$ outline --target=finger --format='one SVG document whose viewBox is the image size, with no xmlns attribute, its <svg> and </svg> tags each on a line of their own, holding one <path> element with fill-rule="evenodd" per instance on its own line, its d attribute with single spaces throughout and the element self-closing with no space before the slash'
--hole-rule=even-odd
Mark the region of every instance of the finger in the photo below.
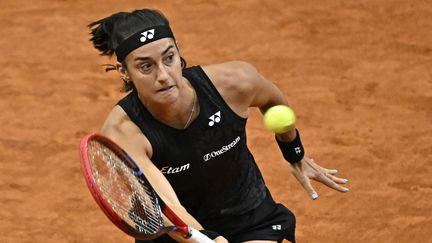
<svg viewBox="0 0 432 243">
<path fill-rule="evenodd" d="M 318 195 L 312 186 L 310 182 L 310 179 L 305 176 L 301 171 L 301 170 L 298 166 L 294 166 L 291 171 L 292 171 L 292 173 L 311 197 L 314 200 L 318 198 Z"/>
<path fill-rule="evenodd" d="M 321 166 L 315 163 L 314 159 L 305 157 L 306 161 L 310 166 L 314 168 L 318 168 L 322 171 L 332 175 L 337 174 L 338 170 L 334 169 L 328 169 Z"/>
<path fill-rule="evenodd" d="M 304 157 L 303 161 L 311 168 L 317 172 L 318 173 L 325 173 L 329 170 L 315 163 L 315 162 L 312 158 Z"/>
<path fill-rule="evenodd" d="M 315 163 L 313 159 L 309 159 L 309 161 L 305 161 L 309 164 L 310 167 L 315 169 L 317 171 L 321 171 L 321 173 L 322 173 L 329 176 L 332 180 L 335 179 L 338 183 L 342 183 L 343 184 L 349 182 L 347 181 L 349 180 L 336 177 L 330 176 L 337 174 L 338 170 L 334 169 L 328 169 L 321 166 Z"/>
<path fill-rule="evenodd" d="M 322 171 L 329 174 L 334 175 L 338 173 L 338 170 L 334 169 L 328 169 L 321 166 L 313 162 L 313 165 L 317 167 Z"/>
<path fill-rule="evenodd" d="M 228 243 L 228 241 L 223 237 L 221 236 L 219 236 L 213 240 L 217 243 Z"/>
<path fill-rule="evenodd" d="M 333 176 L 329 173 L 326 173 L 326 171 L 331 171 L 331 172 L 336 174 L 337 170 L 330 170 L 320 166 L 314 162 L 314 160 L 310 158 L 305 157 L 304 159 L 305 163 L 309 165 L 313 170 L 315 170 L 316 174 L 312 177 L 311 178 L 324 184 L 328 186 L 329 187 L 342 192 L 347 192 L 350 190 L 349 189 L 338 184 L 334 181 L 328 176 Z M 342 184 L 346 183 L 348 180 L 344 179 L 340 179 L 336 177 L 333 178 L 337 178 L 336 181 L 344 182 Z"/>
<path fill-rule="evenodd" d="M 335 169 L 327 169 L 323 168 L 328 174 L 333 175 L 337 174 L 338 171 Z"/>
<path fill-rule="evenodd" d="M 331 188 L 341 192 L 348 192 L 349 190 L 349 189 L 338 184 L 325 175 L 323 174 L 321 174 L 314 178 L 314 179 L 326 185 Z"/>
<path fill-rule="evenodd" d="M 337 177 L 330 174 L 325 174 L 326 176 L 335 182 L 339 184 L 346 184 L 348 181 L 348 179 L 342 178 Z"/>
</svg>

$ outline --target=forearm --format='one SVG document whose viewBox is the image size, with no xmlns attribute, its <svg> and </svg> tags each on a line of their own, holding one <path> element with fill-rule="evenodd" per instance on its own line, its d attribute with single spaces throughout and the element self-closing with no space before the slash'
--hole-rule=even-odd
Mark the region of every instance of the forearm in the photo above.
<svg viewBox="0 0 432 243">
<path fill-rule="evenodd" d="M 160 170 L 147 158 L 141 158 L 139 163 L 142 165 L 143 172 L 146 173 L 147 178 L 154 188 L 155 190 L 169 208 L 173 210 L 177 216 L 181 219 L 188 225 L 198 230 L 202 229 L 202 227 L 196 219 L 190 214 L 187 211 L 181 204 L 174 190 L 169 182 Z M 170 222 L 165 216 L 164 218 L 164 222 Z"/>
<path fill-rule="evenodd" d="M 274 106 L 281 105 L 289 106 L 288 101 L 280 90 L 272 83 L 261 76 L 262 81 L 259 90 L 262 90 L 255 97 L 252 103 L 252 106 L 257 106 L 260 110 L 263 115 L 269 108 Z M 295 125 L 293 125 L 290 130 L 279 134 L 275 134 L 279 141 L 288 142 L 293 141 L 296 136 L 296 132 Z"/>
<path fill-rule="evenodd" d="M 275 134 L 278 140 L 284 142 L 289 142 L 293 141 L 296 137 L 296 128 L 293 126 L 290 130 L 284 133 L 280 134 Z"/>
<path fill-rule="evenodd" d="M 174 204 L 167 203 L 168 207 L 170 207 L 176 214 L 180 218 L 189 226 L 193 228 L 198 230 L 202 230 L 203 228 L 199 222 L 190 214 L 187 211 L 182 205 L 178 203 Z M 164 221 L 166 222 L 170 222 L 169 219 L 167 219 L 164 215 Z M 172 194 L 171 197 L 173 196 Z"/>
</svg>

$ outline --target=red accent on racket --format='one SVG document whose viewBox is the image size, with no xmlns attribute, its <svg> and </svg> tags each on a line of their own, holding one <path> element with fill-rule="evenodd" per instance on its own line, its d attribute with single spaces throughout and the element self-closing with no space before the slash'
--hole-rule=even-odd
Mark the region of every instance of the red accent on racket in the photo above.
<svg viewBox="0 0 432 243">
<path fill-rule="evenodd" d="M 162 234 L 172 231 L 180 233 L 183 237 L 188 238 L 192 236 L 198 242 L 214 242 L 199 232 L 187 226 L 163 201 L 157 194 L 138 166 L 127 153 L 111 140 L 100 134 L 90 134 L 83 138 L 80 144 L 80 156 L 82 168 L 88 188 L 99 206 L 106 215 L 116 226 L 129 235 L 137 239 L 148 240 L 156 238 Z M 173 226 L 165 226 L 163 221 L 162 212 L 175 225 Z"/>
</svg>

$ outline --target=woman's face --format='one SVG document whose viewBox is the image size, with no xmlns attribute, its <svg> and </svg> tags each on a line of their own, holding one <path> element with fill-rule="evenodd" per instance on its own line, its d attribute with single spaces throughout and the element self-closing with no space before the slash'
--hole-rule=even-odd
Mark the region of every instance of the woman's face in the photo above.
<svg viewBox="0 0 432 243">
<path fill-rule="evenodd" d="M 171 104 L 177 100 L 183 88 L 182 75 L 182 71 L 180 55 L 176 45 L 172 38 L 164 38 L 139 47 L 130 53 L 129 53 L 125 59 L 127 66 L 127 78 L 132 81 L 138 92 L 140 98 L 144 105 L 151 104 Z"/>
</svg>

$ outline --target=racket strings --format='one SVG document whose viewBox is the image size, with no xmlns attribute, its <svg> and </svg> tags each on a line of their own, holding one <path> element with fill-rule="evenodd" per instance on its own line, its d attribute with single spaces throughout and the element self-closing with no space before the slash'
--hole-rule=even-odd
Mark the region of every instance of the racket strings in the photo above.
<svg viewBox="0 0 432 243">
<path fill-rule="evenodd" d="M 138 178 L 133 170 L 127 166 L 119 156 L 99 142 L 94 141 L 89 144 L 89 156 L 94 177 L 100 190 L 114 210 L 126 223 L 140 232 L 147 234 L 155 234 L 160 231 L 163 226 L 163 221 L 160 208 L 155 195 L 145 186 L 146 182 Z"/>
<path fill-rule="evenodd" d="M 135 176 L 127 176 L 119 181 L 119 177 L 124 177 L 124 171 L 126 175 L 130 175 L 130 169 L 122 163 L 115 163 L 110 165 L 112 169 L 110 177 L 113 178 L 112 182 L 116 182 L 115 185 L 108 188 L 102 188 L 103 191 L 107 192 L 111 192 L 114 187 L 122 186 L 121 190 L 116 190 L 117 194 L 121 197 L 121 203 L 126 201 L 130 203 L 126 207 L 119 202 L 119 200 L 109 200 L 109 203 L 124 217 L 127 215 L 132 221 L 136 229 L 141 232 L 155 232 L 159 229 L 158 218 L 158 213 L 150 206 L 154 205 L 149 194 L 146 190 L 140 190 L 142 186 L 141 181 L 137 181 Z M 109 155 L 105 161 L 115 161 L 113 156 Z M 122 173 L 118 174 L 119 170 Z"/>
</svg>

